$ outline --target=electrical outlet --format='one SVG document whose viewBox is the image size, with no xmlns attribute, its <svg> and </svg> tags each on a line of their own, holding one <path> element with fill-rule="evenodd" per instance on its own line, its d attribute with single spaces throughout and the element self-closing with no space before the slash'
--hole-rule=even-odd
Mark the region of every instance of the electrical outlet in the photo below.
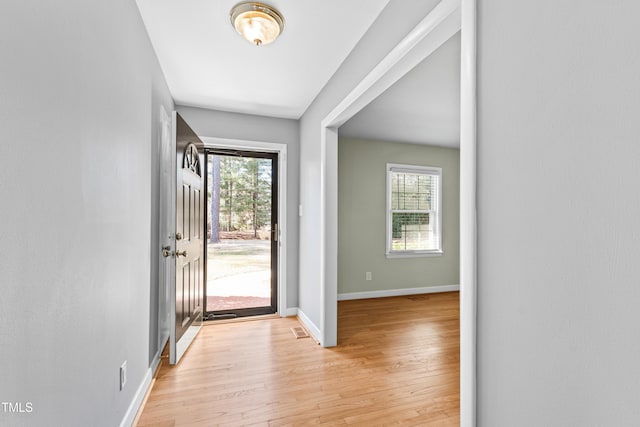
<svg viewBox="0 0 640 427">
<path fill-rule="evenodd" d="M 127 381 L 127 364 L 126 360 L 125 360 L 120 367 L 120 390 L 123 390 L 125 385 Z"/>
<path fill-rule="evenodd" d="M 366 272 L 366 279 L 367 281 L 371 281 L 372 279 L 372 272 Z"/>
</svg>

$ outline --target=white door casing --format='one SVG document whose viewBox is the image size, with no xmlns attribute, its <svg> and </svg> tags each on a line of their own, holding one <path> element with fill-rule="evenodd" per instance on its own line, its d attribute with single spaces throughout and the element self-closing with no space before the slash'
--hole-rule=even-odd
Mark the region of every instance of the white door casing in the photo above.
<svg viewBox="0 0 640 427">
<path fill-rule="evenodd" d="M 461 101 L 460 166 L 461 172 L 460 211 L 460 239 L 461 387 L 461 426 L 468 427 L 475 426 L 476 412 L 476 189 L 476 0 L 442 0 L 409 34 L 397 44 L 347 96 L 321 121 L 321 160 L 320 233 L 322 237 L 320 255 L 321 308 L 320 341 L 325 348 L 337 345 L 337 280 L 338 200 L 337 159 L 338 128 L 434 51 L 457 31 L 461 31 Z"/>
<path fill-rule="evenodd" d="M 158 315 L 158 346 L 160 353 L 169 338 L 170 330 L 170 287 L 172 283 L 171 277 L 175 277 L 175 263 L 168 261 L 162 254 L 163 247 L 171 249 L 173 245 L 171 240 L 175 221 L 175 181 L 175 175 L 173 158 L 175 151 L 175 139 L 171 136 L 172 126 L 171 119 L 162 105 L 160 108 L 161 130 L 159 157 L 160 180 L 159 221 L 159 241 L 161 246 L 158 250 L 159 264 Z"/>
</svg>

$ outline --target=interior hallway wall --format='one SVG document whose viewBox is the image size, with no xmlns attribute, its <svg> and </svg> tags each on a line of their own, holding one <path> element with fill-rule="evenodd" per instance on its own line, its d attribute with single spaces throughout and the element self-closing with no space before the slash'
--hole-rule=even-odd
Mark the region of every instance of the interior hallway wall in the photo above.
<svg viewBox="0 0 640 427">
<path fill-rule="evenodd" d="M 0 402 L 32 402 L 32 413 L 0 412 L 0 425 L 118 426 L 149 371 L 150 361 L 157 350 L 157 312 L 157 279 L 151 240 L 156 222 L 158 189 L 155 183 L 160 104 L 169 112 L 174 105 L 134 1 L 89 2 L 70 0 L 62 2 L 38 2 L 10 1 L 3 4 L 0 22 L 0 116 L 3 137 L 0 146 L 0 219 L 4 227 L 0 237 Z M 127 360 L 128 383 L 119 391 L 119 366 Z"/>
<path fill-rule="evenodd" d="M 640 324 L 639 320 L 640 232 L 640 57 L 639 2 L 631 1 L 601 2 L 492 0 L 479 2 L 478 66 L 478 425 L 485 427 L 518 426 L 632 426 L 640 423 Z"/>
</svg>

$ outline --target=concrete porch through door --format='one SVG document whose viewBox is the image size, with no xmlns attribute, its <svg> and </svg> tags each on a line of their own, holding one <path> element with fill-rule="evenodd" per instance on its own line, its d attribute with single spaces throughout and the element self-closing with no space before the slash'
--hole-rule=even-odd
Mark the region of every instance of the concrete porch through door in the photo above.
<svg viewBox="0 0 640 427">
<path fill-rule="evenodd" d="M 271 293 L 270 246 L 271 241 L 263 239 L 245 238 L 245 236 L 225 236 L 222 231 L 220 241 L 216 243 L 208 243 L 207 274 L 207 311 L 218 311 L 267 306 L 271 305 L 270 297 Z"/>
</svg>

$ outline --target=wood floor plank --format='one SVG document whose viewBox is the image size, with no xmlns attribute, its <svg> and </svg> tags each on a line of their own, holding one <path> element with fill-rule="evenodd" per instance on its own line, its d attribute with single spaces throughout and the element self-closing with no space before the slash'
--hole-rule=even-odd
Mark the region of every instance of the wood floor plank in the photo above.
<svg viewBox="0 0 640 427">
<path fill-rule="evenodd" d="M 296 339 L 289 329 L 300 325 L 296 318 L 274 318 L 245 322 L 208 325 L 204 327 L 179 364 L 173 367 L 163 364 L 138 421 L 138 427 L 157 426 L 328 426 L 353 425 L 370 426 L 459 426 L 459 296 L 457 292 L 339 302 L 338 307 L 338 347 L 324 349 L 308 338 Z"/>
</svg>

